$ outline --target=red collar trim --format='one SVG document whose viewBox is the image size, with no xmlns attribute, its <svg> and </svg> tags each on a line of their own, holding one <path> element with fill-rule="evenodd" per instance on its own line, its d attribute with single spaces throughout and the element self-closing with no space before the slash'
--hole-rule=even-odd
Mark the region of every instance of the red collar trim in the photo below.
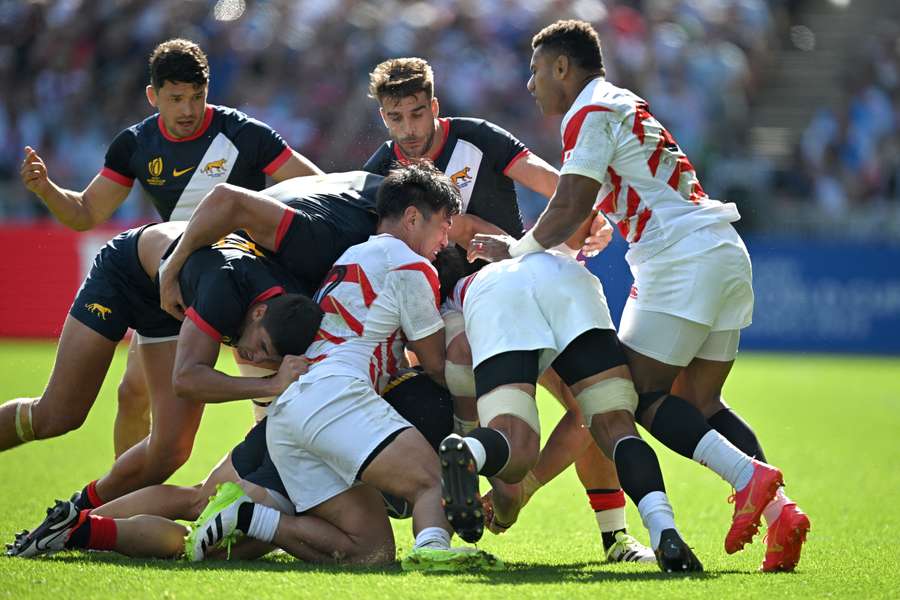
<svg viewBox="0 0 900 600">
<path fill-rule="evenodd" d="M 443 150 L 449 135 L 450 122 L 448 118 L 439 118 L 438 120 L 441 127 L 441 132 L 442 138 L 439 145 L 433 153 L 428 158 L 432 163 L 439 157 Z M 393 144 L 395 156 L 401 165 L 407 165 L 410 161 L 403 153 L 397 143 Z"/>
<path fill-rule="evenodd" d="M 161 115 L 157 119 L 159 128 L 161 133 L 166 140 L 177 143 L 190 141 L 198 138 L 204 134 L 210 125 L 213 118 L 213 109 L 211 105 L 207 105 L 203 121 L 200 128 L 195 133 L 188 137 L 184 138 L 176 138 L 169 133 L 166 128 Z"/>
</svg>

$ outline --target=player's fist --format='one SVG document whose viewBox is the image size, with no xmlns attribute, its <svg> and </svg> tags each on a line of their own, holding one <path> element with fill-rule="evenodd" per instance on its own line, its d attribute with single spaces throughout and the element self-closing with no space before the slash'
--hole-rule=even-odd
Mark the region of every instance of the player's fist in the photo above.
<svg viewBox="0 0 900 600">
<path fill-rule="evenodd" d="M 476 234 L 469 243 L 467 254 L 467 259 L 471 262 L 481 259 L 493 262 L 509 258 L 509 248 L 516 241 L 513 237 L 506 235 L 482 234 Z"/>
<path fill-rule="evenodd" d="M 23 183 L 28 190 L 40 196 L 49 188 L 49 180 L 45 163 L 32 147 L 26 145 L 25 150 L 25 156 L 20 169 L 20 176 Z"/>
<path fill-rule="evenodd" d="M 178 278 L 178 269 L 177 271 L 168 260 L 161 264 L 158 271 L 160 298 L 160 305 L 162 309 L 175 318 L 179 320 L 184 320 L 186 306 L 185 308 Z"/>
<path fill-rule="evenodd" d="M 606 248 L 611 241 L 613 233 L 613 228 L 602 212 L 598 212 L 592 222 L 589 236 L 585 239 L 582 251 L 585 257 L 593 257 L 597 255 Z"/>
<path fill-rule="evenodd" d="M 308 371 L 310 363 L 305 356 L 288 355 L 283 358 L 281 365 L 273 378 L 276 390 L 274 395 L 279 395 L 283 392 L 302 375 Z"/>
</svg>

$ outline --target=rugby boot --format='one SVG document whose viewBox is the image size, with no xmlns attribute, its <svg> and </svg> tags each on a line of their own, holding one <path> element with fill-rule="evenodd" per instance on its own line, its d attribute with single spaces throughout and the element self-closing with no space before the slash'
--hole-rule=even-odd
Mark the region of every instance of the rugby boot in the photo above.
<svg viewBox="0 0 900 600">
<path fill-rule="evenodd" d="M 639 542 L 636 538 L 622 531 L 618 531 L 615 535 L 615 543 L 610 546 L 606 553 L 606 557 L 605 562 L 609 563 L 628 562 L 656 562 L 656 557 L 653 551 Z"/>
<path fill-rule="evenodd" d="M 760 568 L 762 572 L 793 571 L 799 561 L 803 544 L 810 529 L 810 521 L 807 515 L 797 507 L 796 503 L 788 503 L 783 507 L 779 516 L 769 527 L 766 536 L 767 546 L 765 558 Z"/>
<path fill-rule="evenodd" d="M 703 572 L 703 566 L 691 549 L 682 539 L 675 529 L 666 529 L 661 532 L 660 543 L 655 552 L 657 563 L 663 572 L 670 573 Z"/>
<path fill-rule="evenodd" d="M 16 536 L 14 543 L 7 546 L 7 556 L 31 557 L 54 552 L 62 550 L 73 528 L 79 521 L 79 512 L 71 501 L 57 500 L 53 507 L 47 508 L 47 516 L 41 524 L 31 532 L 24 531 Z"/>
<path fill-rule="evenodd" d="M 186 559 L 193 562 L 204 560 L 209 551 L 222 545 L 226 545 L 229 558 L 231 545 L 241 534 L 236 530 L 238 510 L 241 504 L 245 502 L 252 502 L 239 485 L 233 482 L 226 482 L 218 485 L 216 495 L 212 496 L 209 502 L 197 520 L 191 524 L 190 531 L 185 540 L 184 554 Z"/>
<path fill-rule="evenodd" d="M 754 460 L 754 471 L 748 484 L 741 490 L 734 493 L 728 500 L 735 504 L 732 525 L 726 536 L 725 543 L 725 549 L 728 554 L 732 554 L 742 549 L 746 544 L 751 542 L 753 537 L 758 531 L 763 510 L 775 496 L 779 486 L 783 485 L 783 477 L 780 470 L 764 463 Z"/>
<path fill-rule="evenodd" d="M 401 568 L 405 571 L 450 572 L 470 571 L 475 570 L 494 571 L 505 570 L 505 565 L 501 560 L 488 552 L 469 547 L 439 548 L 414 548 L 401 560 Z"/>
<path fill-rule="evenodd" d="M 439 454 L 442 472 L 442 503 L 447 520 L 457 534 L 466 542 L 475 543 L 482 537 L 484 528 L 484 514 L 478 490 L 478 473 L 475 460 L 467 445 L 459 435 L 451 434 L 442 441 L 439 447 Z"/>
</svg>

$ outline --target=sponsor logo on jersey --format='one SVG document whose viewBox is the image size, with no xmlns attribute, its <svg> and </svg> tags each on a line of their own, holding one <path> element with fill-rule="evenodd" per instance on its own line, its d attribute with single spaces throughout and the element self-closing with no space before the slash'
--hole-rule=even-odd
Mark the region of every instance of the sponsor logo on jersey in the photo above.
<svg viewBox="0 0 900 600">
<path fill-rule="evenodd" d="M 638 295 L 638 290 L 636 286 L 632 285 L 630 289 L 629 296 L 629 297 L 633 299 L 637 299 Z"/>
<path fill-rule="evenodd" d="M 111 309 L 102 305 L 98 303 L 89 303 L 84 305 L 89 311 L 96 316 L 100 317 L 102 320 L 106 320 L 106 317 L 112 313 Z"/>
<path fill-rule="evenodd" d="M 469 173 L 471 169 L 468 165 L 462 169 L 451 175 L 450 176 L 451 181 L 460 189 L 464 188 L 473 180 Z"/>
<path fill-rule="evenodd" d="M 224 175 L 226 172 L 225 165 L 227 162 L 227 158 L 223 158 L 209 162 L 205 165 L 201 171 L 208 176 L 213 177 L 218 177 Z"/>
<path fill-rule="evenodd" d="M 162 174 L 164 165 L 161 157 L 157 157 L 148 162 L 148 168 L 149 176 L 146 182 L 151 185 L 162 185 L 165 183 L 165 179 L 161 179 L 160 176 Z"/>
<path fill-rule="evenodd" d="M 176 169 L 173 168 L 172 175 L 174 177 L 179 177 L 195 168 L 195 166 L 191 166 L 191 167 L 184 169 L 180 170 Z"/>
</svg>

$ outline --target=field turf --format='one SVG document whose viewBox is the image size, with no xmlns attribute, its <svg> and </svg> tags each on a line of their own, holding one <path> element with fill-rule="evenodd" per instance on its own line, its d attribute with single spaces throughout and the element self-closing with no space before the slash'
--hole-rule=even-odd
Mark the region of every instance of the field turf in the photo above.
<svg viewBox="0 0 900 600">
<path fill-rule="evenodd" d="M 656 446 L 681 531 L 706 566 L 706 573 L 692 577 L 664 576 L 652 565 L 603 565 L 599 535 L 585 495 L 572 469 L 537 493 L 514 528 L 500 538 L 486 533 L 481 546 L 503 558 L 510 567 L 503 573 L 452 575 L 406 574 L 397 567 L 373 570 L 309 567 L 282 555 L 253 562 L 211 563 L 195 567 L 181 561 L 133 560 L 107 553 L 61 553 L 50 558 L 27 560 L 0 557 L 0 598 L 320 598 L 575 598 L 900 597 L 900 547 L 894 535 L 900 528 L 900 440 L 900 359 L 745 354 L 739 358 L 726 389 L 726 398 L 755 426 L 770 460 L 784 469 L 788 492 L 812 517 L 812 530 L 801 562 L 795 574 L 764 575 L 757 572 L 764 550 L 761 535 L 740 554 L 727 556 L 722 546 L 731 515 L 727 484 L 697 465 Z M 125 362 L 123 348 L 84 427 L 62 438 L 32 444 L 0 454 L 0 538 L 7 543 L 18 530 L 36 525 L 53 499 L 65 497 L 105 472 L 111 462 L 115 391 Z M 243 437 L 251 418 L 247 404 L 208 407 L 191 460 L 172 478 L 174 483 L 189 484 L 200 481 L 220 457 Z M 4 342 L 0 344 L 0 400 L 38 394 L 46 380 L 53 360 L 54 345 L 41 342 Z M 561 413 L 550 398 L 540 398 L 545 436 Z M 405 553 L 411 545 L 410 521 L 395 522 L 398 552 Z M 647 537 L 634 506 L 628 505 L 630 530 L 645 542 Z"/>
</svg>

